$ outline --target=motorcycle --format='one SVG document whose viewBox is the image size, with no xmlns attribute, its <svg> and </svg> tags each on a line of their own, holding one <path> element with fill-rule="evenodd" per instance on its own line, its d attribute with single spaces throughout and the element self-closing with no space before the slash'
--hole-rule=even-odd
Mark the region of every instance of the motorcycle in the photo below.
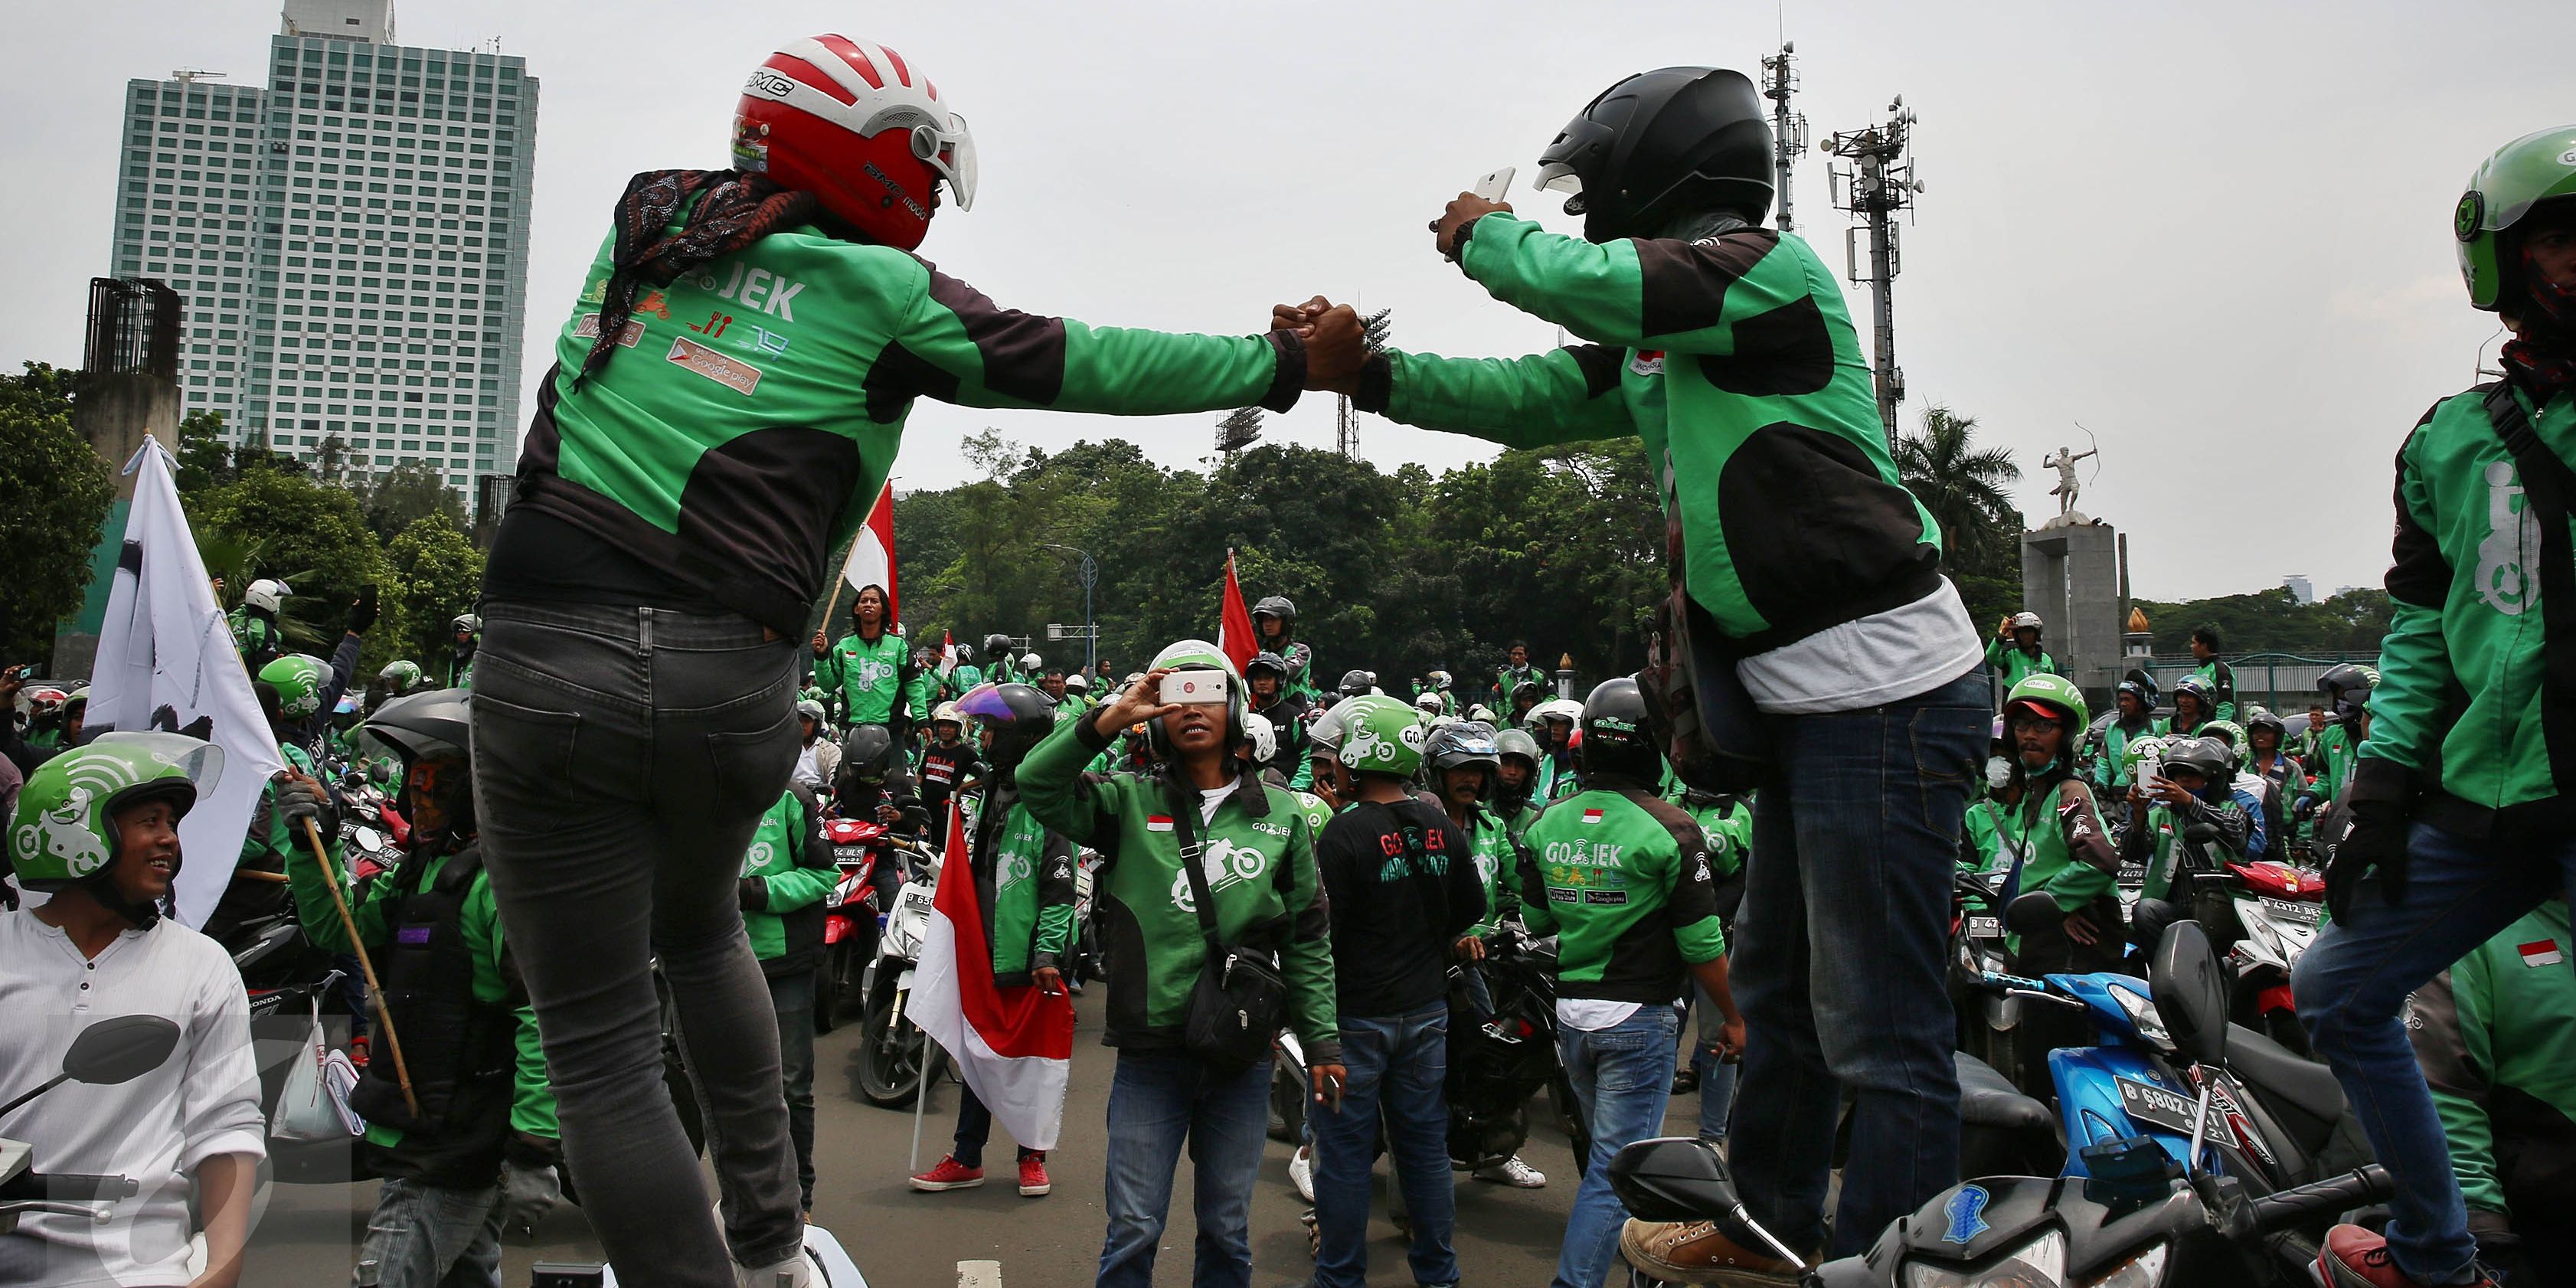
<svg viewBox="0 0 2576 1288">
<path fill-rule="evenodd" d="M 865 1000 L 858 1051 L 857 1084 L 861 1099 L 881 1107 L 907 1107 L 920 1092 L 929 1046 L 926 1035 L 915 1025 L 906 1024 L 904 1014 L 932 911 L 938 869 L 925 852 L 910 844 L 894 846 L 898 861 L 907 871 L 879 934 L 876 954 L 865 969 L 859 991 Z"/>
<path fill-rule="evenodd" d="M 2290 982 L 2292 969 L 2321 931 L 2325 893 L 2322 873 L 2277 860 L 2240 861 L 2215 857 L 2209 847 L 2215 831 L 2203 825 L 2189 827 L 2176 848 L 2176 873 L 2171 895 L 2216 943 L 2234 972 L 2231 1015 L 2238 1023 L 2260 1029 L 2278 1043 L 2302 1055 L 2311 1054 L 2305 1032 L 2297 1020 Z"/>
<path fill-rule="evenodd" d="M 1527 1103 L 1544 1086 L 1572 1146 L 1579 1175 L 1588 1159 L 1592 1142 L 1557 1052 L 1555 1014 L 1557 942 L 1553 936 L 1533 940 L 1509 926 L 1486 938 L 1483 963 L 1453 967 L 1450 1006 L 1450 1034 L 1445 1095 L 1450 1111 L 1448 1142 L 1453 1167 L 1470 1172 L 1509 1161 L 1526 1141 L 1532 1124 Z M 1475 969 L 1483 974 L 1492 1009 L 1480 1012 L 1463 986 L 1463 973 Z"/>
<path fill-rule="evenodd" d="M 817 980 L 816 1023 L 817 1033 L 830 1033 L 843 1017 L 843 1007 L 864 1000 L 863 979 L 877 955 L 882 920 L 900 876 L 893 852 L 901 849 L 917 860 L 927 857 L 915 842 L 889 831 L 883 824 L 868 820 L 829 818 L 824 823 L 825 840 L 832 846 L 840 877 L 825 904 L 824 961 Z"/>
<path fill-rule="evenodd" d="M 2251 1031 L 2228 1023 L 2229 975 L 2198 926 L 2179 921 L 2161 939 L 2142 999 L 2111 1004 L 2122 1017 L 2159 1017 L 2152 1028 L 2196 1092 L 2182 1097 L 2182 1127 L 2173 1137 L 2121 1134 L 2087 1144 L 2059 1177 L 1990 1176 L 1950 1188 L 1889 1228 L 1866 1254 L 1813 1264 L 1764 1229 L 1749 1215 L 1717 1150 L 1697 1140 L 1661 1139 L 1630 1145 L 1612 1162 L 1611 1185 L 1629 1211 L 1643 1221 L 1715 1221 L 1728 1236 L 1794 1263 L 1804 1288 L 1957 1288 L 1993 1284 L 2081 1284 L 2139 1288 L 2306 1283 L 2316 1254 L 2306 1234 L 2392 1192 L 2386 1172 L 2373 1163 L 2262 1193 L 2248 1179 L 2210 1166 L 2225 1147 L 2210 1140 L 2212 1126 L 2228 1115 L 2220 1100 L 2238 1045 Z M 1636 1270 L 1633 1284 L 1658 1282 Z"/>
<path fill-rule="evenodd" d="M 115 1201 L 139 1194 L 139 1182 L 131 1177 L 32 1171 L 34 1146 L 28 1142 L 0 1138 L 0 1237 L 14 1234 L 22 1218 L 40 1215 L 70 1217 L 104 1227 L 113 1217 Z M 115 1086 L 142 1077 L 168 1061 L 181 1034 L 177 1023 L 160 1016 L 130 1015 L 100 1020 L 87 1026 L 67 1047 L 59 1075 L 0 1106 L 1 1118 L 65 1082 Z"/>
</svg>

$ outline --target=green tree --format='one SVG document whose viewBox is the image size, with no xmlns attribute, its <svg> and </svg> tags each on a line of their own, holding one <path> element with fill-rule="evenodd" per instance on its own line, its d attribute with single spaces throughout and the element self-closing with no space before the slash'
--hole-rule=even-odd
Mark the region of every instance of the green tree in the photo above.
<svg viewBox="0 0 2576 1288">
<path fill-rule="evenodd" d="M 2264 652 L 2307 654 L 2326 652 L 2375 652 L 2387 633 L 2392 609 L 2385 590 L 2360 588 L 2313 604 L 2300 604 L 2287 589 L 2278 587 L 2251 593 L 2180 602 L 2136 601 L 2136 606 L 2147 614 L 2158 654 L 2175 655 L 2187 652 L 2191 630 L 2204 624 L 2217 627 L 2227 655 Z"/>
<path fill-rule="evenodd" d="M 446 483 L 444 474 L 424 460 L 405 461 L 360 483 L 356 489 L 367 521 L 381 539 L 391 540 L 419 519 L 434 515 L 445 518 L 460 533 L 470 526 L 462 498 Z M 325 481 L 331 481 L 326 469 Z"/>
<path fill-rule="evenodd" d="M 431 513 L 412 520 L 386 547 L 389 579 L 381 589 L 385 621 L 377 632 L 385 637 L 391 657 L 407 657 L 439 675 L 453 638 L 447 626 L 459 613 L 471 611 L 483 576 L 485 560 L 460 527 L 445 514 Z"/>
<path fill-rule="evenodd" d="M 175 481 L 178 490 L 184 497 L 229 481 L 234 477 L 233 450 L 224 440 L 224 420 L 221 412 L 199 410 L 188 413 L 180 423 Z"/>
<path fill-rule="evenodd" d="M 279 620 L 291 644 L 325 657 L 342 634 L 350 604 L 365 584 L 386 585 L 389 564 L 353 493 L 318 482 L 299 470 L 259 467 L 189 500 L 192 522 L 205 532 L 249 544 L 256 551 L 254 575 L 286 580 L 293 589 Z M 365 653 L 368 666 L 381 665 L 392 649 L 383 631 L 372 633 Z"/>
<path fill-rule="evenodd" d="M 2022 474 L 2006 449 L 1975 447 L 1976 419 L 1936 404 L 1925 411 L 1920 433 L 1898 436 L 1892 450 L 1902 481 L 1938 522 L 1943 538 L 1945 569 L 1961 593 L 1973 622 L 1983 625 L 2022 608 L 2019 543 L 2025 519 L 2012 502 L 2007 488 Z"/>
<path fill-rule="evenodd" d="M 0 663 L 49 658 L 56 625 L 79 608 L 90 578 L 92 555 L 114 496 L 109 469 L 70 422 L 72 373 L 29 362 L 22 376 L 0 378 L 0 551 L 6 551 L 10 572 L 0 579 Z"/>
</svg>

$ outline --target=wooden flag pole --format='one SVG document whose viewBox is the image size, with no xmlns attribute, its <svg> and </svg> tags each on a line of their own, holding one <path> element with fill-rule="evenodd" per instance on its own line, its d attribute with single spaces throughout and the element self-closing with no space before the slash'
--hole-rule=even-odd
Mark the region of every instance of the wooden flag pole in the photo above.
<svg viewBox="0 0 2576 1288">
<path fill-rule="evenodd" d="M 384 1033 L 408 1112 L 416 1120 L 420 1112 L 394 1023 L 384 1004 L 383 997 L 371 960 L 357 931 L 338 876 L 312 818 L 306 817 L 302 821 L 307 840 L 321 868 L 352 951 L 357 958 L 374 1007 L 376 1018 Z"/>
</svg>

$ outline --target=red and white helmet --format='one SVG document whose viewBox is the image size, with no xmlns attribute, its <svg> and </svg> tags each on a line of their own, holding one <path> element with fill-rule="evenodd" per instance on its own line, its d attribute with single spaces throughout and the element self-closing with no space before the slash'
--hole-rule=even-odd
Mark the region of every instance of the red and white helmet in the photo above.
<svg viewBox="0 0 2576 1288">
<path fill-rule="evenodd" d="M 925 237 L 937 185 L 944 182 L 959 209 L 970 209 L 976 188 L 976 160 L 965 120 L 949 110 L 932 83 L 889 47 L 829 34 L 796 40 L 774 54 L 747 79 L 734 121 L 731 153 L 735 170 L 766 174 L 787 188 L 811 192 L 835 215 L 885 244 L 911 251 Z"/>
</svg>

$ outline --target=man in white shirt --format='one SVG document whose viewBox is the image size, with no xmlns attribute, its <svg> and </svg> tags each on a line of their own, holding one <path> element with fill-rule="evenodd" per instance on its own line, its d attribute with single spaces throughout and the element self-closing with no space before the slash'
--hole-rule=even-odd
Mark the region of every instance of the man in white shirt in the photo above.
<svg viewBox="0 0 2576 1288">
<path fill-rule="evenodd" d="M 106 1225 L 58 1215 L 28 1216 L 0 1240 L 0 1283 L 39 1283 L 58 1288 L 230 1288 L 238 1283 L 264 1135 L 245 993 L 236 967 L 214 941 L 161 915 L 181 859 L 177 823 L 219 771 L 221 751 L 203 742 L 174 734 L 118 733 L 49 761 L 25 784 L 9 833 L 8 852 L 18 885 L 46 902 L 0 916 L 0 1015 L 8 1016 L 9 1041 L 0 1042 L 0 1100 L 15 1096 L 55 1076 L 71 1040 L 91 1023 L 119 1015 L 158 1014 L 179 1024 L 182 1037 L 170 1058 L 145 1076 L 112 1087 L 66 1082 L 0 1119 L 0 1134 L 32 1144 L 34 1171 L 129 1176 L 139 1192 L 115 1199 Z M 186 1268 L 192 1233 L 207 1238 L 206 1270 L 192 1279 Z M 192 1183 L 205 1218 L 194 1227 L 188 1209 Z"/>
</svg>

